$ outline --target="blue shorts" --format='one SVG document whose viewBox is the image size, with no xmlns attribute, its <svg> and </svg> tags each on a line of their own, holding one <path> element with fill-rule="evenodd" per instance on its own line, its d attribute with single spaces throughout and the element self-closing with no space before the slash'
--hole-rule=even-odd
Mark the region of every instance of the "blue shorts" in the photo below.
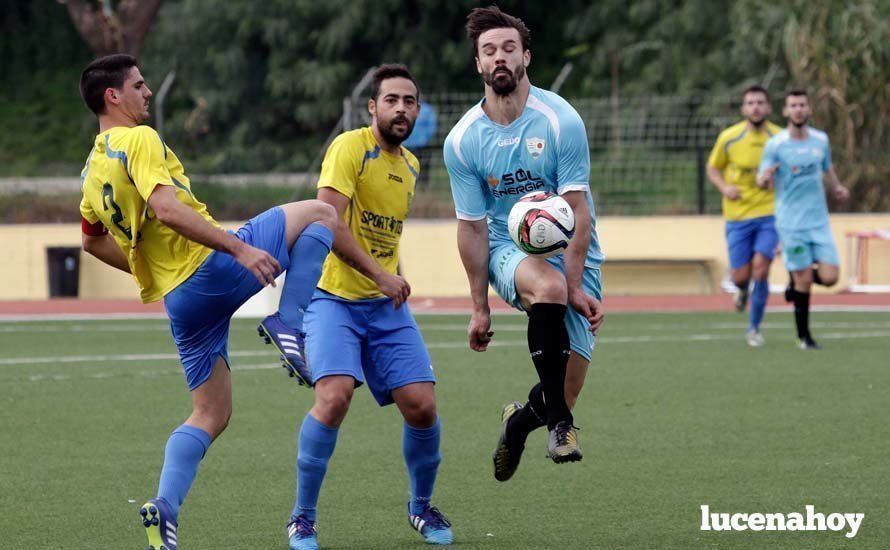
<svg viewBox="0 0 890 550">
<path fill-rule="evenodd" d="M 515 272 L 519 265 L 528 255 L 511 243 L 491 243 L 489 267 L 489 277 L 492 286 L 505 301 L 516 309 L 523 310 L 515 284 Z M 589 321 L 570 306 L 564 318 L 572 350 L 590 361 L 595 344 L 595 337 L 589 330 Z M 582 281 L 582 286 L 584 291 L 600 300 L 602 299 L 601 272 L 598 267 L 585 266 Z M 565 270 L 562 254 L 546 260 L 565 276 Z"/>
<path fill-rule="evenodd" d="M 778 229 L 783 251 L 783 257 L 786 267 L 790 271 L 797 271 L 810 268 L 815 262 L 839 266 L 839 256 L 829 224 L 826 223 L 816 228 L 799 230 Z"/>
<path fill-rule="evenodd" d="M 731 269 L 738 269 L 750 263 L 755 253 L 759 253 L 770 260 L 774 258 L 779 240 L 776 230 L 774 216 L 764 216 L 752 219 L 737 221 L 727 221 L 725 232 L 728 246 Z"/>
<path fill-rule="evenodd" d="M 164 297 L 165 308 L 170 319 L 171 330 L 181 359 L 189 389 L 194 390 L 209 378 L 217 356 L 221 356 L 228 365 L 227 344 L 230 319 L 235 311 L 263 287 L 255 276 L 226 253 L 214 251 L 190 277 Z M 281 265 L 282 270 L 288 269 L 289 261 L 286 239 L 285 215 L 281 208 L 275 207 L 251 219 L 235 233 L 236 237 L 248 244 L 266 251 L 275 257 Z"/>
<path fill-rule="evenodd" d="M 355 379 L 356 387 L 366 382 L 373 396 L 381 406 L 393 403 L 391 391 L 415 382 L 435 382 L 431 360 L 421 334 L 407 304 L 395 310 L 391 299 L 346 300 L 318 289 L 305 314 L 304 321 L 307 333 L 306 352 L 312 377 L 316 381 L 326 376 L 345 375 Z"/>
</svg>

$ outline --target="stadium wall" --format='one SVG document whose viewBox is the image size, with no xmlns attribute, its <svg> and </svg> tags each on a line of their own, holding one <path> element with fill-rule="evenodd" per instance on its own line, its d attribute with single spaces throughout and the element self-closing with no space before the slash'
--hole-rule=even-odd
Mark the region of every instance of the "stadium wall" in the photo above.
<svg viewBox="0 0 890 550">
<path fill-rule="evenodd" d="M 728 271 L 722 218 L 715 216 L 616 217 L 599 218 L 598 228 L 607 259 L 604 271 L 606 294 L 709 294 L 718 292 Z M 80 227 L 76 224 L 37 224 L 33 225 L 0 225 L 0 300 L 45 299 L 49 297 L 48 247 L 80 247 Z M 402 244 L 402 271 L 411 284 L 414 296 L 467 296 L 468 287 L 456 246 L 456 222 L 451 220 L 410 220 L 406 224 Z M 130 276 L 103 265 L 90 255 L 81 253 L 78 294 L 81 298 L 98 299 L 137 298 L 135 284 Z M 849 267 L 848 257 L 851 252 L 845 236 L 848 232 L 890 228 L 890 215 L 834 214 L 830 220 L 841 257 L 841 283 L 830 290 L 837 293 L 846 287 Z M 887 284 L 890 280 L 890 241 L 872 241 L 869 245 L 869 263 L 867 275 L 870 282 Z M 788 276 L 780 265 L 772 269 L 771 284 L 784 285 Z M 235 227 L 240 224 L 232 222 L 224 225 Z"/>
</svg>

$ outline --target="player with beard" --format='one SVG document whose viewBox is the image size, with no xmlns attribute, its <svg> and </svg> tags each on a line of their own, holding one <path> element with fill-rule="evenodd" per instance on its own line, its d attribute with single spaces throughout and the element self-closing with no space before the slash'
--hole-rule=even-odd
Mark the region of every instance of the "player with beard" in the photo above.
<svg viewBox="0 0 890 550">
<path fill-rule="evenodd" d="M 489 282 L 505 301 L 528 314 L 528 346 L 539 381 L 531 390 L 526 405 L 511 401 L 501 412 L 501 434 L 493 455 L 495 479 L 506 481 L 517 469 L 528 434 L 540 426 L 548 426 L 548 455 L 558 464 L 582 459 L 571 411 L 582 387 L 594 344 L 594 334 L 602 320 L 600 268 L 603 259 L 595 228 L 594 206 L 589 188 L 589 151 L 585 127 L 578 113 L 560 96 L 531 85 L 526 71 L 531 59 L 529 30 L 521 20 L 492 7 L 475 9 L 468 15 L 467 29 L 477 67 L 484 84 L 484 98 L 467 112 L 450 132 L 443 147 L 458 219 L 458 245 L 470 285 L 473 311 L 468 330 L 469 345 L 474 351 L 485 352 L 493 336 L 488 299 Z M 507 231 L 507 219 L 511 208 L 523 194 L 538 190 L 559 193 L 571 205 L 577 222 L 574 236 L 564 254 L 546 260 L 526 255 L 512 243 Z"/>
<path fill-rule="evenodd" d="M 335 446 L 339 427 L 346 416 L 355 388 L 365 383 L 381 407 L 395 402 L 404 418 L 402 446 L 412 493 L 407 509 L 409 522 L 431 544 L 451 544 L 452 536 L 449 520 L 430 503 L 440 459 L 440 427 L 434 395 L 434 377 L 430 357 L 406 301 L 411 291 L 408 282 L 397 274 L 400 236 L 411 205 L 419 170 L 418 161 L 401 143 L 409 137 L 419 113 L 419 89 L 413 76 L 404 65 L 388 64 L 375 70 L 368 107 L 372 126 L 343 133 L 332 142 L 325 156 L 318 185 L 318 199 L 334 206 L 339 215 L 332 255 L 326 260 L 318 287 L 306 313 L 308 363 L 315 386 L 315 402 L 302 424 L 299 436 L 297 498 L 287 530 L 291 550 L 317 549 L 316 510 L 320 489 Z"/>
<path fill-rule="evenodd" d="M 843 202 L 849 198 L 849 192 L 840 182 L 832 164 L 829 138 L 824 132 L 808 126 L 811 111 L 806 90 L 792 90 L 786 94 L 782 113 L 788 120 L 788 126 L 767 142 L 760 164 L 756 183 L 763 188 L 774 188 L 776 196 L 776 222 L 786 267 L 791 274 L 792 284 L 786 293 L 793 303 L 799 348 L 806 350 L 821 349 L 809 333 L 810 290 L 813 283 L 831 286 L 837 282 L 839 271 L 839 257 L 829 223 L 823 178 L 828 185 L 828 190 L 837 201 Z"/>
<path fill-rule="evenodd" d="M 708 178 L 723 196 L 722 207 L 726 225 L 725 230 L 733 282 L 738 288 L 735 300 L 736 310 L 743 311 L 748 300 L 749 288 L 752 277 L 754 281 L 746 340 L 751 347 L 763 346 L 765 342 L 760 329 L 769 293 L 768 279 L 770 266 L 778 244 L 774 214 L 774 192 L 770 189 L 762 189 L 757 186 L 755 177 L 765 143 L 780 131 L 780 127 L 766 120 L 771 111 L 768 93 L 763 87 L 754 85 L 743 91 L 741 111 L 745 119 L 725 129 L 719 136 L 712 150 L 707 167 Z"/>
</svg>

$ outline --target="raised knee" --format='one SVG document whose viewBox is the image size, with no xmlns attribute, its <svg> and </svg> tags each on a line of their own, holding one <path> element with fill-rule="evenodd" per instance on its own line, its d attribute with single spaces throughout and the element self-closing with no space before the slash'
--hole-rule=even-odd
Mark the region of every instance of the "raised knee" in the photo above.
<svg viewBox="0 0 890 550">
<path fill-rule="evenodd" d="M 552 303 L 567 304 L 567 288 L 565 280 L 562 277 L 556 276 L 545 278 L 539 281 L 535 289 L 535 303 Z"/>
<path fill-rule="evenodd" d="M 316 222 L 326 226 L 331 229 L 333 229 L 338 219 L 338 214 L 336 208 L 330 204 L 319 200 L 315 200 L 316 218 L 317 216 Z"/>
</svg>

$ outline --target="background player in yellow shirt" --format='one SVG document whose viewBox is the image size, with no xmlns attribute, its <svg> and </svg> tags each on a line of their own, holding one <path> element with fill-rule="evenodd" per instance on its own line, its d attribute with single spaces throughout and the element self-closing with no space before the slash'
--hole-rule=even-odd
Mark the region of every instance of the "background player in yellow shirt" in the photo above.
<svg viewBox="0 0 890 550">
<path fill-rule="evenodd" d="M 766 142 L 781 129 L 767 120 L 771 110 L 767 91 L 762 86 L 752 86 L 743 91 L 741 111 L 745 119 L 721 132 L 712 150 L 707 167 L 708 178 L 723 196 L 722 207 L 726 225 L 726 235 L 733 281 L 738 288 L 735 303 L 738 311 L 743 311 L 748 300 L 749 287 L 752 276 L 754 281 L 746 340 L 751 347 L 762 346 L 766 341 L 759 330 L 769 293 L 768 278 L 770 265 L 778 244 L 774 214 L 774 191 L 756 186 L 756 174 Z"/>
<path fill-rule="evenodd" d="M 140 510 L 151 550 L 177 550 L 178 512 L 211 442 L 225 430 L 232 412 L 232 395 L 227 346 L 230 316 L 249 298 L 275 279 L 282 269 L 288 269 L 278 312 L 260 324 L 282 353 L 289 372 L 310 383 L 303 354 L 302 318 L 332 244 L 336 210 L 321 201 L 306 201 L 273 208 L 248 221 L 236 234 L 222 230 L 195 196 L 180 161 L 151 127 L 139 125 L 147 120 L 151 93 L 133 57 L 119 54 L 100 58 L 84 68 L 79 85 L 84 102 L 98 117 L 100 130 L 82 173 L 83 248 L 103 262 L 134 275 L 145 303 L 163 299 L 193 402 L 193 413 L 168 439 L 156 498 L 150 499 Z"/>
<path fill-rule="evenodd" d="M 440 428 L 434 396 L 434 377 L 430 357 L 406 301 L 411 287 L 397 272 L 400 236 L 411 204 L 419 170 L 417 159 L 400 144 L 410 135 L 419 112 L 419 87 L 404 65 L 383 65 L 375 71 L 368 108 L 372 121 L 371 126 L 340 134 L 327 150 L 318 184 L 318 199 L 334 206 L 338 213 L 334 252 L 325 263 L 323 274 L 306 315 L 308 356 L 312 378 L 316 380 L 315 403 L 301 424 L 297 465 L 298 480 L 297 499 L 287 528 L 290 550 L 316 550 L 318 546 L 315 524 L 318 496 L 336 441 L 339 427 L 346 415 L 356 386 L 366 383 L 381 407 L 395 402 L 403 416 L 403 452 L 410 481 L 409 522 L 431 544 L 451 544 L 452 534 L 448 520 L 430 502 L 440 459 Z"/>
</svg>

